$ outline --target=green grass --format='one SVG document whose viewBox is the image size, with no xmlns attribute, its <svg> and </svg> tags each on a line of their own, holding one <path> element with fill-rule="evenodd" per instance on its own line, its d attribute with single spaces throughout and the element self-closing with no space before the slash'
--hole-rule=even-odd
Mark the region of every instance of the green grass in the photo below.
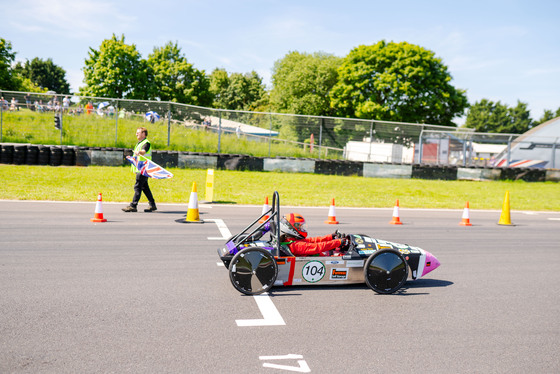
<svg viewBox="0 0 560 374">
<path fill-rule="evenodd" d="M 501 209 L 506 189 L 510 191 L 511 210 L 560 211 L 560 189 L 558 183 L 549 182 L 499 181 L 486 182 L 464 181 L 437 181 L 413 179 L 393 179 L 283 173 L 215 170 L 214 201 L 223 203 L 263 205 L 265 195 L 271 198 L 274 191 L 279 191 L 282 205 L 305 206 L 328 206 L 332 198 L 336 198 L 336 206 L 357 207 L 392 207 L 398 198 L 402 208 L 435 208 L 462 209 L 466 201 L 470 202 L 470 209 Z M 95 201 L 98 193 L 103 192 L 103 201 L 130 202 L 133 192 L 134 176 L 128 167 L 65 167 L 10 165 L 0 164 L 0 172 L 4 177 L 3 186 L 0 192 L 0 199 L 24 200 Z M 206 170 L 169 168 L 175 177 L 167 180 L 150 180 L 150 186 L 158 203 L 188 203 L 194 181 L 197 185 L 199 201 L 205 198 Z M 144 196 L 140 202 L 145 202 Z"/>
<path fill-rule="evenodd" d="M 269 146 L 268 141 L 251 141 L 244 137 L 238 138 L 235 134 L 225 133 L 218 140 L 218 134 L 211 131 L 204 131 L 186 127 L 176 123 L 171 123 L 168 146 L 168 124 L 165 119 L 152 124 L 143 120 L 141 116 L 123 118 L 107 117 L 101 117 L 95 114 L 88 115 L 84 114 L 78 116 L 68 115 L 63 115 L 63 126 L 62 145 L 102 147 L 132 148 L 136 143 L 135 133 L 138 126 L 148 127 L 149 137 L 155 149 L 197 152 L 216 153 L 220 141 L 220 153 L 241 154 L 263 157 L 269 156 Z M 57 145 L 61 144 L 60 131 L 54 128 L 54 114 L 34 112 L 27 109 L 22 109 L 18 112 L 2 112 L 2 143 L 23 143 Z M 309 157 L 318 157 L 318 148 L 311 154 L 300 147 L 285 143 L 277 139 L 273 139 L 270 146 L 270 156 Z"/>
</svg>

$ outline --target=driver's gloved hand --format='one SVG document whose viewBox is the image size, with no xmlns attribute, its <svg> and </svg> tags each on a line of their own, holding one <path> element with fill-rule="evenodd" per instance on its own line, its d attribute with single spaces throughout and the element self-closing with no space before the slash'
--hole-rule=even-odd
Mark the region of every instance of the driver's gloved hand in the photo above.
<svg viewBox="0 0 560 374">
<path fill-rule="evenodd" d="M 340 250 L 343 251 L 347 251 L 350 244 L 350 240 L 348 236 L 346 236 L 340 239 L 341 241 Z"/>
<path fill-rule="evenodd" d="M 343 233 L 338 230 L 336 230 L 335 233 L 332 234 L 334 240 L 335 239 L 343 239 L 341 238 L 346 237 L 346 234 Z"/>
</svg>

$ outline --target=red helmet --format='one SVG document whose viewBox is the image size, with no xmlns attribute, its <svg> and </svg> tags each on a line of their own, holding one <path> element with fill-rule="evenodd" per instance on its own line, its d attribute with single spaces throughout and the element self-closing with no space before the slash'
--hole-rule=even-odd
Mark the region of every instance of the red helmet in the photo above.
<svg viewBox="0 0 560 374">
<path fill-rule="evenodd" d="M 300 215 L 296 213 L 291 213 L 282 217 L 280 224 L 280 231 L 288 236 L 293 237 L 299 239 L 303 239 L 307 237 L 306 224 L 305 219 Z"/>
</svg>

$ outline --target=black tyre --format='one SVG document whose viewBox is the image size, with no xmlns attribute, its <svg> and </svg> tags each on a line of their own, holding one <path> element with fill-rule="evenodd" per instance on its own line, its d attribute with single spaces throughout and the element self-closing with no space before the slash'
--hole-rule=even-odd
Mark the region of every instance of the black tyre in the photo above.
<svg viewBox="0 0 560 374">
<path fill-rule="evenodd" d="M 408 265 L 405 259 L 401 253 L 392 249 L 378 250 L 368 258 L 365 264 L 364 271 L 364 275 L 366 283 L 371 289 L 380 294 L 390 294 L 396 292 L 406 282 L 408 275 Z"/>
<path fill-rule="evenodd" d="M 276 261 L 270 252 L 261 248 L 254 247 L 250 247 L 242 250 L 234 256 L 229 265 L 229 273 L 231 282 L 236 289 L 242 293 L 249 295 L 256 295 L 268 291 L 274 284 L 276 280 L 278 271 Z"/>
</svg>

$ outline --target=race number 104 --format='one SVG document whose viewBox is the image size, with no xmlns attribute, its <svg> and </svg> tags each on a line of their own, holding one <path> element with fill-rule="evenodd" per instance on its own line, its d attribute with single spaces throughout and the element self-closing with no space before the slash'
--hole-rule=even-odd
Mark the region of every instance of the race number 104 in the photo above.
<svg viewBox="0 0 560 374">
<path fill-rule="evenodd" d="M 309 262 L 305 264 L 302 270 L 302 276 L 304 280 L 308 282 L 313 283 L 320 281 L 324 276 L 326 272 L 325 270 L 325 266 L 322 262 L 314 260 Z"/>
</svg>

